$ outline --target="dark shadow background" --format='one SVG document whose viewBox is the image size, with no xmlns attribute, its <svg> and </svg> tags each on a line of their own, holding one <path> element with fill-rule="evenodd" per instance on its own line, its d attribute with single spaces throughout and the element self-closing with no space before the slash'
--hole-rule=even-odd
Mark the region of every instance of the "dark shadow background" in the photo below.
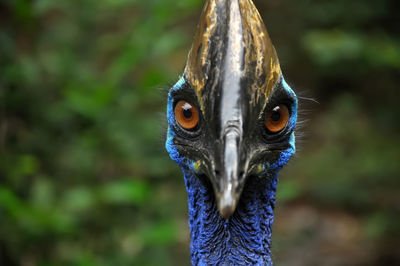
<svg viewBox="0 0 400 266">
<path fill-rule="evenodd" d="M 1 0 L 0 8 L 0 265 L 188 265 L 189 260 L 186 194 L 181 172 L 164 151 L 164 138 L 166 95 L 160 88 L 174 83 L 183 69 L 203 3 L 199 0 L 84 0 L 80 1 L 22 0 Z M 276 265 L 399 265 L 400 140 L 399 135 L 400 35 L 399 0 L 299 0 L 295 1 L 255 0 L 277 50 L 285 77 L 301 97 L 317 99 L 318 103 L 305 99 L 301 100 L 302 119 L 297 156 L 281 174 L 273 238 L 273 249 Z"/>
</svg>

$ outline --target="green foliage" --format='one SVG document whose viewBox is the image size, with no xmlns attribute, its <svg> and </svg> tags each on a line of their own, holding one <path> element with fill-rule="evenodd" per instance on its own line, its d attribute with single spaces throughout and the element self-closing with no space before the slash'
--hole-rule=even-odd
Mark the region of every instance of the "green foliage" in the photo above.
<svg viewBox="0 0 400 266">
<path fill-rule="evenodd" d="M 0 58 L 0 265 L 187 265 L 189 260 L 185 189 L 179 169 L 169 160 L 164 148 L 164 126 L 165 94 L 159 89 L 176 81 L 183 67 L 203 1 L 197 0 L 153 0 L 49 1 L 6 0 L 1 3 Z M 301 95 L 301 88 L 308 88 L 321 105 L 301 101 L 301 109 L 312 109 L 306 129 L 309 139 L 303 143 L 298 156 L 282 176 L 278 191 L 278 205 L 286 206 L 301 200 L 325 209 L 338 208 L 354 214 L 360 222 L 365 241 L 384 243 L 399 235 L 396 213 L 399 190 L 399 148 L 398 71 L 400 67 L 399 32 L 395 22 L 398 15 L 390 0 L 325 1 L 302 0 L 297 2 L 254 1 L 263 15 L 279 54 L 286 77 Z"/>
<path fill-rule="evenodd" d="M 375 34 L 375 36 L 363 36 L 357 33 L 344 32 L 340 30 L 334 29 L 333 30 L 317 31 L 312 31 L 305 36 L 304 41 L 304 46 L 311 54 L 313 59 L 320 65 L 329 65 L 348 60 L 353 60 L 376 67 L 392 67 L 396 69 L 400 69 L 400 56 L 399 41 L 388 38 L 386 34 Z"/>
<path fill-rule="evenodd" d="M 157 114 L 165 109 L 162 93 L 157 88 L 177 78 L 180 69 L 170 65 L 171 54 L 187 46 L 190 39 L 180 24 L 202 3 L 198 1 L 179 2 L 175 1 L 82 1 L 78 2 L 28 1 L 9 1 L 2 8 L 7 9 L 6 28 L 0 32 L 2 66 L 1 75 L 1 147 L 0 160 L 2 180 L 0 187 L 0 234 L 0 261 L 6 264 L 19 264 L 25 261 L 43 265 L 75 264 L 80 265 L 153 265 L 165 261 L 180 263 L 180 258 L 174 258 L 168 251 L 179 243 L 178 227 L 181 223 L 178 213 L 183 213 L 185 206 L 178 208 L 172 207 L 184 199 L 184 194 L 177 198 L 169 196 L 175 186 L 184 192 L 179 171 L 169 161 L 163 147 L 163 121 Z"/>
</svg>

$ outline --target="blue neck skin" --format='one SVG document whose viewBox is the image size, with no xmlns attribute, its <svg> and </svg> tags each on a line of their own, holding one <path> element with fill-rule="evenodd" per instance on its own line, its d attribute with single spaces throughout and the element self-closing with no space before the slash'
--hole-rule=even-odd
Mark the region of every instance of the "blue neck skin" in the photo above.
<svg viewBox="0 0 400 266">
<path fill-rule="evenodd" d="M 250 178 L 242 194 L 241 199 L 234 214 L 226 220 L 222 218 L 217 208 L 213 192 L 211 187 L 203 182 L 190 171 L 183 169 L 188 194 L 189 210 L 189 223 L 191 231 L 191 247 L 192 265 L 266 265 L 272 265 L 270 246 L 271 234 L 274 215 L 273 212 L 275 204 L 275 195 L 277 183 L 277 174 L 271 179 Z"/>
</svg>

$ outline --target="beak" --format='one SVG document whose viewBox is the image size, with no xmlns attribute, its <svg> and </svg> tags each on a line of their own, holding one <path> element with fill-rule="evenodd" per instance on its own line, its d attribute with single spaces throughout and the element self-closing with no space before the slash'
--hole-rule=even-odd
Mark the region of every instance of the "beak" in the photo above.
<svg viewBox="0 0 400 266">
<path fill-rule="evenodd" d="M 240 133 L 237 129 L 232 127 L 228 129 L 224 135 L 223 156 L 223 171 L 222 176 L 219 180 L 219 188 L 216 194 L 217 199 L 217 203 L 220 213 L 225 219 L 231 216 L 234 212 L 238 203 L 240 196 L 242 188 L 240 172 L 239 167 L 239 147 L 241 139 Z"/>
</svg>

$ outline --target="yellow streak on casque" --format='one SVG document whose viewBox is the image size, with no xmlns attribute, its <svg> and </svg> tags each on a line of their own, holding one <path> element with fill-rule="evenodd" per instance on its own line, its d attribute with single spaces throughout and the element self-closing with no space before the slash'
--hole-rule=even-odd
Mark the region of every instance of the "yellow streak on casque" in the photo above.
<svg viewBox="0 0 400 266">
<path fill-rule="evenodd" d="M 204 88 L 207 77 L 207 72 L 210 63 L 208 59 L 209 51 L 210 37 L 214 32 L 216 25 L 216 14 L 215 10 L 216 6 L 216 1 L 212 0 L 207 2 L 204 8 L 193 44 L 188 56 L 186 67 L 184 72 L 186 77 L 190 82 L 194 89 L 200 102 L 200 106 L 204 113 L 204 105 L 202 99 L 202 89 Z"/>
<path fill-rule="evenodd" d="M 240 0 L 243 23 L 244 40 L 246 49 L 245 62 L 246 71 L 253 72 L 255 80 L 252 87 L 252 103 L 254 104 L 260 100 L 261 93 L 263 94 L 266 102 L 274 87 L 281 75 L 281 71 L 279 61 L 274 47 L 271 41 L 265 26 L 259 13 L 255 6 L 251 0 Z M 253 62 L 256 62 L 255 70 L 252 68 Z"/>
</svg>

